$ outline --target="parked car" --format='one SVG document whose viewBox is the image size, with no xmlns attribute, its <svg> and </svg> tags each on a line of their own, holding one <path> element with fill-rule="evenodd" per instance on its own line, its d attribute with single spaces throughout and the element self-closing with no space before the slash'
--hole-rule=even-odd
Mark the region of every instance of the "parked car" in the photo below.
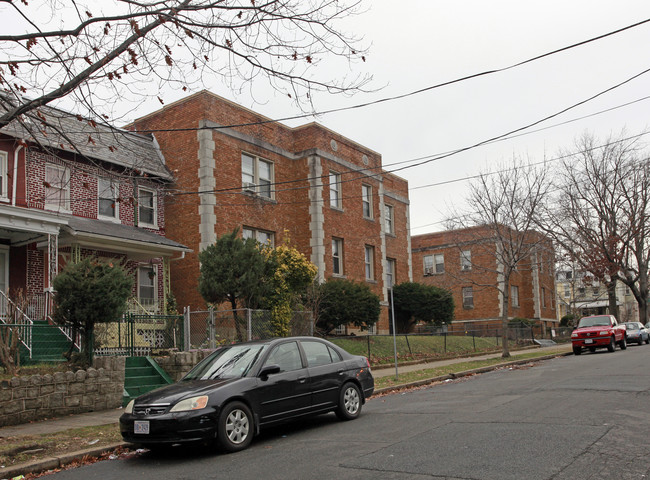
<svg viewBox="0 0 650 480">
<path fill-rule="evenodd" d="M 359 417 L 363 404 L 374 392 L 374 382 L 368 360 L 364 357 L 352 355 L 327 340 L 310 337 L 294 337 L 246 342 L 221 347 L 195 367 L 180 381 L 145 394 L 130 402 L 120 418 L 120 430 L 124 440 L 151 448 L 178 443 L 216 440 L 225 451 L 234 452 L 247 448 L 260 429 L 308 415 L 334 411 L 341 420 L 351 420 Z"/>
<path fill-rule="evenodd" d="M 612 315 L 595 315 L 581 318 L 576 328 L 571 335 L 573 350 L 574 355 L 580 355 L 583 348 L 587 348 L 592 352 L 599 348 L 606 348 L 611 352 L 613 352 L 617 343 L 622 351 L 627 348 L 626 335 L 626 331 L 625 327 L 617 322 L 616 318 Z"/>
<path fill-rule="evenodd" d="M 647 328 L 640 322 L 627 322 L 622 324 L 626 327 L 627 342 L 635 342 L 641 345 L 645 342 L 646 344 L 650 343 L 650 335 Z"/>
</svg>

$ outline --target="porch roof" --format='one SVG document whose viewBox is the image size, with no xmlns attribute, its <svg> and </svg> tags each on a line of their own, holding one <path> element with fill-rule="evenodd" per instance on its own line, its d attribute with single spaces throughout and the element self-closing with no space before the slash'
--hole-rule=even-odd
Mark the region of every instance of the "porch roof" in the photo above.
<svg viewBox="0 0 650 480">
<path fill-rule="evenodd" d="M 132 257 L 148 258 L 152 256 L 170 256 L 176 253 L 192 252 L 188 247 L 158 234 L 139 228 L 100 220 L 77 217 L 71 217 L 62 229 L 62 234 L 59 240 L 59 247 L 71 243 L 77 243 L 92 248 L 125 253 Z"/>
</svg>

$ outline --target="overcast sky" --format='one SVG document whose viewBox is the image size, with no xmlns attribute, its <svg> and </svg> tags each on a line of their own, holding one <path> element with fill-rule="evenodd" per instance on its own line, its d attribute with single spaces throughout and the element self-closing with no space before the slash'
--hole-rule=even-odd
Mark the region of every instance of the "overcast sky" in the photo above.
<svg viewBox="0 0 650 480">
<path fill-rule="evenodd" d="M 384 87 L 371 94 L 359 94 L 353 97 L 318 95 L 314 100 L 318 111 L 359 104 L 406 93 L 473 74 L 504 67 L 650 18 L 649 0 L 453 0 L 365 0 L 367 11 L 347 22 L 345 28 L 363 37 L 370 50 L 365 64 L 357 66 L 374 77 L 374 87 Z M 383 166 L 388 171 L 409 165 L 409 160 L 421 159 L 473 145 L 543 119 L 626 80 L 650 68 L 650 22 L 630 30 L 496 74 L 479 77 L 395 101 L 318 117 L 315 121 L 383 155 Z M 410 183 L 411 234 L 419 234 L 443 229 L 442 221 L 450 212 L 450 207 L 461 205 L 467 193 L 467 181 L 428 186 L 478 174 L 518 156 L 535 162 L 556 157 L 559 149 L 571 149 L 575 137 L 586 131 L 603 138 L 624 128 L 632 135 L 648 129 L 650 106 L 650 81 L 650 72 L 598 98 L 529 129 L 530 133 L 396 172 Z M 207 84 L 208 89 L 274 119 L 300 114 L 288 99 L 266 88 L 260 77 L 253 101 L 247 90 L 237 96 L 219 83 Z M 156 101 L 145 104 L 126 121 L 160 108 Z M 181 91 L 160 92 L 167 104 L 188 94 Z M 288 123 L 293 126 L 313 120 Z"/>
<path fill-rule="evenodd" d="M 600 0 L 492 0 L 439 1 L 435 0 L 406 0 L 401 2 L 375 0 L 367 3 L 369 10 L 349 23 L 351 29 L 364 36 L 371 49 L 364 67 L 374 78 L 375 86 L 386 86 L 374 94 L 360 94 L 351 98 L 317 96 L 316 105 L 319 110 L 356 104 L 401 94 L 483 71 L 501 68 L 650 18 L 650 2 L 639 0 L 604 1 Z M 474 79 L 391 102 L 319 117 L 318 122 L 382 154 L 384 167 L 389 170 L 404 166 L 403 162 L 467 147 L 535 122 L 595 95 L 650 68 L 650 23 L 619 34 L 503 72 Z M 442 220 L 449 214 L 451 206 L 461 203 L 467 192 L 467 180 L 443 186 L 425 186 L 478 174 L 517 155 L 533 162 L 555 157 L 560 148 L 570 149 L 576 136 L 586 131 L 603 138 L 624 128 L 631 134 L 641 133 L 649 127 L 650 98 L 598 115 L 593 114 L 650 96 L 650 72 L 594 100 L 530 129 L 531 133 L 397 172 L 409 182 L 411 207 L 411 234 L 419 234 L 443 229 Z M 268 102 L 262 105 L 253 103 L 246 95 L 235 96 L 219 84 L 210 89 L 274 119 L 298 113 L 283 97 L 269 93 Z M 557 124 L 593 115 L 561 126 Z"/>
</svg>

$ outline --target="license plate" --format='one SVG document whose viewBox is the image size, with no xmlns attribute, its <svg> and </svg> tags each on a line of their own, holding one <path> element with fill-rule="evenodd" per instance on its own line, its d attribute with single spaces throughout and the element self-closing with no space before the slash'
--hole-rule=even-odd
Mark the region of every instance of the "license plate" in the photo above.
<svg viewBox="0 0 650 480">
<path fill-rule="evenodd" d="M 586 344 L 591 344 L 593 343 L 593 339 L 587 339 L 583 342 Z"/>
<path fill-rule="evenodd" d="M 134 434 L 149 434 L 149 430 L 150 426 L 149 421 L 134 421 Z"/>
</svg>

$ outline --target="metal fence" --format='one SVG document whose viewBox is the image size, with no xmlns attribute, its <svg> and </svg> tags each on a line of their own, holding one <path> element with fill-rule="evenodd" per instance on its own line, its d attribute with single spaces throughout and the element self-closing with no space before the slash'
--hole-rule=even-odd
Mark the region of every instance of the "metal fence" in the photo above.
<svg viewBox="0 0 650 480">
<path fill-rule="evenodd" d="M 184 317 L 180 315 L 158 315 L 136 314 L 127 313 L 117 322 L 95 324 L 94 337 L 94 354 L 99 356 L 116 355 L 141 356 L 154 355 L 159 352 L 175 349 L 184 350 Z"/>
<path fill-rule="evenodd" d="M 483 328 L 476 330 L 467 330 L 445 331 L 441 328 L 425 334 L 399 334 L 395 336 L 398 358 L 407 359 L 415 359 L 450 354 L 463 354 L 495 350 L 502 347 L 502 330 Z M 393 335 L 369 335 L 365 336 L 337 336 L 327 338 L 351 353 L 366 356 L 371 359 L 373 363 L 380 363 L 384 360 L 394 358 Z M 559 328 L 549 332 L 545 335 L 537 335 L 533 328 L 508 328 L 508 340 L 510 346 L 527 346 L 536 344 L 535 340 L 546 339 L 552 339 L 557 342 L 566 342 L 570 341 L 571 328 Z"/>
<path fill-rule="evenodd" d="M 249 340 L 269 338 L 274 336 L 274 330 L 270 311 L 264 310 L 243 309 L 222 311 L 217 310 L 191 311 L 186 307 L 185 314 L 186 331 L 189 341 L 185 348 L 191 349 L 196 348 L 215 348 L 219 345 Z M 290 322 L 290 335 L 303 335 L 312 336 L 314 332 L 313 316 L 311 312 L 295 311 Z"/>
</svg>

